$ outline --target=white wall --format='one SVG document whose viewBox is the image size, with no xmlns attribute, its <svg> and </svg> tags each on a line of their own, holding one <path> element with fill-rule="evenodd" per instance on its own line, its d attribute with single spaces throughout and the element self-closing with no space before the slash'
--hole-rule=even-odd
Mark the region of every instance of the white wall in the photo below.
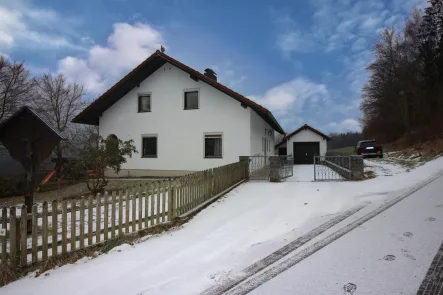
<svg viewBox="0 0 443 295">
<path fill-rule="evenodd" d="M 265 151 L 263 150 L 263 146 L 262 141 L 264 137 L 269 140 L 270 140 L 269 151 L 266 151 L 266 155 L 274 155 L 275 151 L 274 146 L 275 146 L 274 135 L 274 131 L 272 127 L 265 121 L 254 111 L 250 108 L 250 120 L 251 132 L 250 136 L 251 140 L 251 146 L 250 155 L 265 155 Z M 267 131 L 265 134 L 265 130 L 272 130 L 269 135 Z"/>
<path fill-rule="evenodd" d="M 196 82 L 190 78 L 188 74 L 170 64 L 166 64 L 142 82 L 139 88 L 135 88 L 104 112 L 100 120 L 100 135 L 105 137 L 112 133 L 123 140 L 133 139 L 138 152 L 121 167 L 125 169 L 175 170 L 187 170 L 196 171 L 224 165 L 238 161 L 240 155 L 249 155 L 251 150 L 250 131 L 250 108 L 244 109 L 239 102 L 201 81 Z M 223 159 L 204 159 L 204 133 L 219 133 L 223 133 Z M 141 158 L 142 134 L 157 134 L 158 158 Z M 183 93 L 185 89 L 195 89 L 199 89 L 199 110 L 183 110 Z M 138 93 L 151 93 L 151 112 L 143 113 L 137 113 L 137 107 Z"/>
<path fill-rule="evenodd" d="M 281 145 L 280 147 L 287 147 L 287 154 L 290 155 L 294 155 L 293 148 L 293 143 L 296 142 L 319 142 L 320 144 L 320 153 L 321 157 L 326 155 L 327 147 L 327 140 L 325 139 L 321 136 L 316 133 L 315 133 L 308 129 L 301 131 L 290 138 L 289 139 L 287 143 Z M 278 149 L 276 152 L 278 153 Z"/>
</svg>

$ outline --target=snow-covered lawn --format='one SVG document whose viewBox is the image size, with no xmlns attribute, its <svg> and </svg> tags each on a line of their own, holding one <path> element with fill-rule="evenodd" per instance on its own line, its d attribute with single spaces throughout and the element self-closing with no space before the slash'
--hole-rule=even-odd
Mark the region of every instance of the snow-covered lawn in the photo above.
<svg viewBox="0 0 443 295">
<path fill-rule="evenodd" d="M 181 228 L 147 240 L 132 246 L 124 245 L 94 259 L 83 259 L 74 264 L 50 271 L 48 276 L 42 276 L 35 278 L 31 275 L 0 289 L 1 294 L 196 294 L 215 283 L 222 281 L 312 229 L 318 226 L 337 214 L 364 202 L 372 202 L 363 211 L 371 210 L 402 193 L 412 186 L 416 185 L 443 169 L 443 157 L 408 172 L 395 173 L 391 176 L 356 182 L 313 182 L 308 178 L 313 176 L 312 166 L 296 166 L 293 177 L 281 183 L 259 182 L 248 182 L 238 187 L 226 196 L 200 213 Z"/>
</svg>

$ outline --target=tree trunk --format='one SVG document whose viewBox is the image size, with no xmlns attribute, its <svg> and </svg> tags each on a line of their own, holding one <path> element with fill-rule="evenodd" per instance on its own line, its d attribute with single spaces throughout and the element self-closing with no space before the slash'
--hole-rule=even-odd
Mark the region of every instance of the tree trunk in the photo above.
<svg viewBox="0 0 443 295">
<path fill-rule="evenodd" d="M 33 200 L 34 194 L 34 176 L 35 172 L 34 157 L 33 153 L 34 149 L 34 145 L 32 141 L 26 141 L 27 152 L 27 156 L 26 175 L 26 181 L 25 200 L 25 204 L 27 208 L 27 214 L 22 216 L 22 218 L 27 217 L 29 213 L 32 213 Z M 32 223 L 31 219 L 27 219 L 27 230 L 30 234 L 32 230 Z"/>
</svg>

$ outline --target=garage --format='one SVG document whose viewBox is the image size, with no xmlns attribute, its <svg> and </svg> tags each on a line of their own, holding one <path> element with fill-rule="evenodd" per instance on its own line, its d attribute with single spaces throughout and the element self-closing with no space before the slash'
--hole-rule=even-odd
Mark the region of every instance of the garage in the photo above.
<svg viewBox="0 0 443 295">
<path fill-rule="evenodd" d="M 293 148 L 294 164 L 314 164 L 314 156 L 319 155 L 320 155 L 320 143 L 318 142 L 293 142 Z"/>
<path fill-rule="evenodd" d="M 318 130 L 306 124 L 288 134 L 275 146 L 276 150 L 276 154 L 283 155 L 288 155 L 294 157 L 294 164 L 314 164 L 314 156 L 325 156 L 327 149 L 327 143 L 331 138 Z"/>
</svg>

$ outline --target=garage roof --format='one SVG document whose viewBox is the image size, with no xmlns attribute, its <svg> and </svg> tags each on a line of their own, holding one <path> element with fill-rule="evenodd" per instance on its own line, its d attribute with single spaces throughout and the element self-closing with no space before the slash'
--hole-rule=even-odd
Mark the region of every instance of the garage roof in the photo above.
<svg viewBox="0 0 443 295">
<path fill-rule="evenodd" d="M 190 78 L 197 81 L 200 80 L 208 84 L 238 101 L 243 105 L 251 108 L 271 126 L 278 133 L 285 134 L 282 128 L 269 110 L 238 93 L 232 90 L 211 78 L 191 68 L 158 50 L 124 77 L 101 96 L 94 101 L 71 121 L 71 122 L 92 125 L 98 125 L 100 115 L 135 87 L 166 63 L 169 63 L 190 74 Z"/>
<path fill-rule="evenodd" d="M 282 141 L 275 146 L 276 148 L 280 146 L 284 143 L 290 138 L 303 130 L 309 130 L 321 136 L 328 141 L 333 139 L 329 137 L 329 136 L 310 126 L 306 124 L 304 124 L 304 125 L 287 135 L 282 139 Z"/>
</svg>

